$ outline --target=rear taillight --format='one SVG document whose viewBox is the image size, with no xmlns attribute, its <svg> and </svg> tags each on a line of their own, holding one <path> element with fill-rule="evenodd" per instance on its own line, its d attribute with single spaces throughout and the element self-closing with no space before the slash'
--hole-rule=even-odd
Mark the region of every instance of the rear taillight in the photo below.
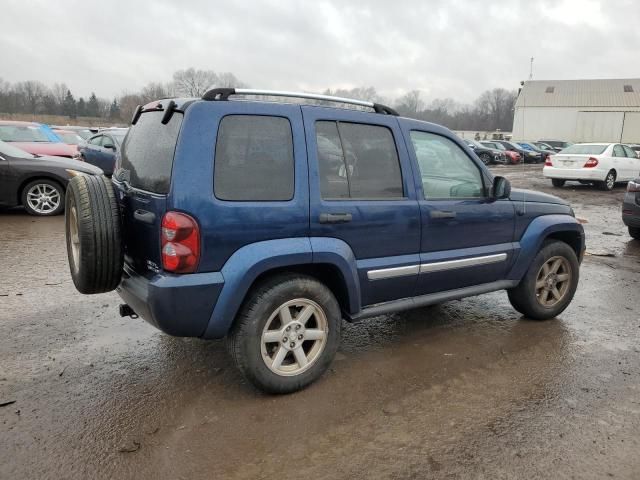
<svg viewBox="0 0 640 480">
<path fill-rule="evenodd" d="M 191 216 L 178 212 L 167 212 L 163 217 L 161 229 L 162 261 L 164 270 L 176 273 L 194 273 L 197 267 L 200 255 L 200 249 L 199 228 L 197 223 Z"/>
<path fill-rule="evenodd" d="M 595 158 L 594 157 L 590 157 L 584 165 L 583 168 L 592 168 L 597 166 L 598 164 L 598 160 Z"/>
<path fill-rule="evenodd" d="M 627 186 L 627 191 L 630 192 L 640 192 L 640 183 L 634 181 L 630 181 Z"/>
<path fill-rule="evenodd" d="M 553 166 L 551 159 L 552 158 L 548 155 L 545 160 L 545 164 L 543 165 L 551 167 Z"/>
</svg>

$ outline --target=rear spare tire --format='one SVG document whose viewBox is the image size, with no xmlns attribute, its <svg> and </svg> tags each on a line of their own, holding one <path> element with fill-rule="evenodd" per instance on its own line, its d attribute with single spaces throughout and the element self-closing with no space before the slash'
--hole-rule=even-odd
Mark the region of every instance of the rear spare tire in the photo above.
<svg viewBox="0 0 640 480">
<path fill-rule="evenodd" d="M 66 195 L 65 221 L 66 239 L 69 267 L 74 284 L 80 293 L 89 294 L 108 292 L 115 289 L 120 282 L 123 266 L 123 254 L 121 238 L 119 208 L 113 185 L 105 176 L 78 175 L 69 182 Z"/>
</svg>

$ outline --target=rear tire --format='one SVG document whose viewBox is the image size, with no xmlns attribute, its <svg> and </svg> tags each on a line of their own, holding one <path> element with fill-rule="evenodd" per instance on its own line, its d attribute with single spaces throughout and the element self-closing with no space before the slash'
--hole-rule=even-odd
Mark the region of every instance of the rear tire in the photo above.
<svg viewBox="0 0 640 480">
<path fill-rule="evenodd" d="M 526 273 L 518 286 L 507 291 L 510 302 L 514 308 L 528 318 L 536 320 L 545 320 L 555 317 L 565 310 L 573 298 L 579 281 L 579 264 L 575 251 L 566 243 L 552 240 L 546 242 L 535 257 Z M 554 265 L 559 265 L 554 272 Z"/>
<path fill-rule="evenodd" d="M 120 282 L 123 266 L 123 254 L 121 238 L 119 208 L 113 186 L 110 181 L 103 176 L 79 175 L 70 180 L 67 190 L 65 223 L 67 250 L 71 276 L 78 291 L 85 294 L 104 293 L 115 289 Z"/>
<path fill-rule="evenodd" d="M 640 227 L 633 227 L 629 226 L 628 229 L 629 233 L 631 237 L 637 240 L 640 240 Z"/>
<path fill-rule="evenodd" d="M 552 184 L 554 187 L 559 188 L 563 187 L 566 181 L 567 180 L 561 179 L 552 179 Z"/>
<path fill-rule="evenodd" d="M 610 170 L 607 174 L 604 181 L 599 184 L 601 189 L 607 191 L 611 191 L 614 189 L 615 185 L 616 177 L 616 173 L 614 170 Z"/>
<path fill-rule="evenodd" d="M 235 321 L 227 340 L 228 349 L 236 365 L 246 378 L 257 387 L 265 392 L 279 394 L 289 393 L 302 389 L 319 378 L 331 364 L 339 346 L 342 320 L 340 308 L 332 292 L 323 284 L 309 276 L 293 274 L 281 274 L 270 278 L 255 287 L 250 293 Z M 305 311 L 311 316 L 303 321 Z"/>
</svg>

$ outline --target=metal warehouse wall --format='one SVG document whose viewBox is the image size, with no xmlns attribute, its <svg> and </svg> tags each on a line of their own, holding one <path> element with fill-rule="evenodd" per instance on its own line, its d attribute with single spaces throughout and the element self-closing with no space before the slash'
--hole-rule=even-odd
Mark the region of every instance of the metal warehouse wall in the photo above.
<svg viewBox="0 0 640 480">
<path fill-rule="evenodd" d="M 624 112 L 620 109 L 591 107 L 517 107 L 514 116 L 513 134 L 515 140 L 559 139 L 574 142 L 615 142 L 640 143 L 640 108 L 627 108 Z"/>
</svg>

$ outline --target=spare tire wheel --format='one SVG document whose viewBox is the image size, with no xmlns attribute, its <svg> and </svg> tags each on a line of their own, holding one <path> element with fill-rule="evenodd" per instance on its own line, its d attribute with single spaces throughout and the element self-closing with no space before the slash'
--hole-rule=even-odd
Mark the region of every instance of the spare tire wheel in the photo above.
<svg viewBox="0 0 640 480">
<path fill-rule="evenodd" d="M 93 175 L 78 175 L 69 182 L 66 194 L 65 221 L 67 252 L 71 275 L 75 286 L 80 293 L 89 294 L 108 292 L 115 289 L 120 282 L 123 266 L 123 255 L 120 226 L 119 208 L 113 185 L 106 177 Z"/>
</svg>

